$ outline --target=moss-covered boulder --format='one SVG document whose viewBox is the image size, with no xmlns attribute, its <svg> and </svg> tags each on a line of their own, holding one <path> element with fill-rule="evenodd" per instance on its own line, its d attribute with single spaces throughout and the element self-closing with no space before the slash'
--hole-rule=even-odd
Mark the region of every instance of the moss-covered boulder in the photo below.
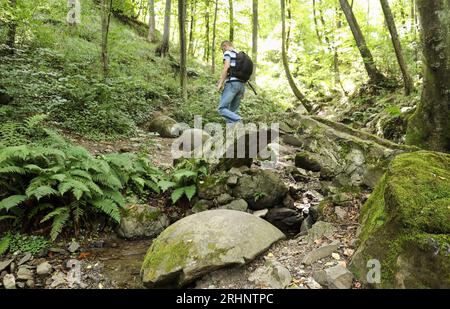
<svg viewBox="0 0 450 309">
<path fill-rule="evenodd" d="M 170 226 L 153 242 L 146 255 L 141 270 L 141 275 L 144 285 L 149 288 L 166 287 L 182 287 L 209 272 L 228 266 L 245 264 L 269 248 L 275 242 L 284 238 L 284 234 L 268 222 L 248 213 L 230 210 L 210 210 L 186 217 Z"/>
<path fill-rule="evenodd" d="M 351 268 L 359 279 L 376 287 L 389 288 L 450 288 L 450 155 L 446 154 L 422 151 L 398 155 L 391 163 L 385 175 L 361 210 L 361 226 L 359 232 L 359 245 L 351 264 Z M 367 267 L 368 260 L 377 259 L 381 265 L 381 281 L 377 283 L 367 279 L 367 273 L 372 269 Z M 368 274 L 371 277 L 373 271 Z"/>
<path fill-rule="evenodd" d="M 233 189 L 233 196 L 237 198 L 242 198 L 247 202 L 251 210 L 258 210 L 275 207 L 281 205 L 288 192 L 288 188 L 281 179 L 273 172 L 269 170 L 251 169 L 245 173 L 240 177 L 237 185 Z"/>
<path fill-rule="evenodd" d="M 295 159 L 296 166 L 316 172 L 320 172 L 322 178 L 332 180 L 335 186 L 344 187 L 358 187 L 362 185 L 373 188 L 383 175 L 389 162 L 398 154 L 402 152 L 418 150 L 407 146 L 398 145 L 391 142 L 335 122 L 318 117 L 293 114 L 287 114 L 282 118 L 290 127 L 295 129 L 294 135 L 301 143 L 300 150 Z"/>
<path fill-rule="evenodd" d="M 150 132 L 154 132 L 158 133 L 161 137 L 170 138 L 179 137 L 182 131 L 181 128 L 174 119 L 171 118 L 167 116 L 159 116 L 152 119 L 152 120 L 149 124 L 148 129 Z"/>
<path fill-rule="evenodd" d="M 121 237 L 127 239 L 132 239 L 153 238 L 159 235 L 170 223 L 170 221 L 167 215 L 163 213 L 158 208 L 143 204 L 129 204 L 122 212 L 121 221 L 117 228 L 117 234 Z"/>
</svg>

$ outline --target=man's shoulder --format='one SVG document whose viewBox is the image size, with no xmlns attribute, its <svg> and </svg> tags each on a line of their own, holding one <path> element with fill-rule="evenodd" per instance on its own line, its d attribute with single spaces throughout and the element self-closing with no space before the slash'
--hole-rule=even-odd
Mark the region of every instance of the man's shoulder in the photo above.
<svg viewBox="0 0 450 309">
<path fill-rule="evenodd" d="M 236 56 L 238 52 L 236 51 L 225 51 L 224 53 L 224 57 L 227 56 L 232 57 L 232 58 L 236 57 Z"/>
</svg>

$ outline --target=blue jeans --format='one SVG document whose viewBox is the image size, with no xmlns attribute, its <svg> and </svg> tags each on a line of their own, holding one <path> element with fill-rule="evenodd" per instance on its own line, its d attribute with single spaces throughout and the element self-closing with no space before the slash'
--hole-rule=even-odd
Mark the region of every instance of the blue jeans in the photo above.
<svg viewBox="0 0 450 309">
<path fill-rule="evenodd" d="M 237 113 L 238 109 L 239 111 L 240 102 L 245 92 L 245 84 L 238 81 L 232 82 L 227 82 L 224 87 L 221 97 L 220 106 L 219 104 L 218 110 L 219 114 L 223 116 L 227 121 L 227 123 L 234 123 L 240 121 L 242 119 Z"/>
</svg>

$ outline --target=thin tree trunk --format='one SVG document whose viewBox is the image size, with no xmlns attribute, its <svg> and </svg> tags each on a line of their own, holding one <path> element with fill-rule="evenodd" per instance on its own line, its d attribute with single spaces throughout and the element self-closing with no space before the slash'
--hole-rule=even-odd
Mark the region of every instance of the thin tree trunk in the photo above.
<svg viewBox="0 0 450 309">
<path fill-rule="evenodd" d="M 315 30 L 317 38 L 320 44 L 323 42 L 320 34 L 319 29 L 317 18 L 316 5 L 316 0 L 313 0 L 313 18 L 315 26 Z"/>
<path fill-rule="evenodd" d="M 402 73 L 406 95 L 410 95 L 413 89 L 413 82 L 406 63 L 404 58 L 401 44 L 398 35 L 393 15 L 387 0 L 380 0 L 381 5 L 385 16 L 386 21 L 391 37 L 392 41 L 395 51 L 398 63 L 400 67 Z"/>
<path fill-rule="evenodd" d="M 258 50 L 258 0 L 253 0 L 253 15 L 252 22 L 253 26 L 252 37 L 252 56 L 254 64 L 253 72 L 252 76 L 252 80 L 255 81 L 256 79 L 257 60 Z"/>
<path fill-rule="evenodd" d="M 206 9 L 205 14 L 205 25 L 206 29 L 205 36 L 204 55 L 204 60 L 209 63 L 210 49 L 210 10 L 210 0 L 205 0 Z"/>
<path fill-rule="evenodd" d="M 310 113 L 312 109 L 309 101 L 297 87 L 293 78 L 290 71 L 289 66 L 286 50 L 286 46 L 285 42 L 286 38 L 286 34 L 285 9 L 286 11 L 285 4 L 285 0 L 280 0 L 281 6 L 282 33 L 282 58 L 285 71 L 288 82 L 294 94 L 300 101 Z"/>
<path fill-rule="evenodd" d="M 156 32 L 155 13 L 154 0 L 149 0 L 148 2 L 149 22 L 149 29 L 148 40 L 153 43 L 157 42 L 156 41 Z"/>
<path fill-rule="evenodd" d="M 188 54 L 191 56 L 195 55 L 194 54 L 194 38 L 195 26 L 196 20 L 195 22 L 196 8 L 196 0 L 192 0 L 191 7 L 190 25 L 189 36 L 189 41 Z"/>
<path fill-rule="evenodd" d="M 229 34 L 229 39 L 232 43 L 234 40 L 234 15 L 233 0 L 229 0 L 229 27 L 230 25 Z"/>
<path fill-rule="evenodd" d="M 334 36 L 333 40 L 334 40 L 333 44 L 335 53 L 334 56 L 334 63 L 335 79 L 335 83 L 340 85 L 341 88 L 344 95 L 347 96 L 347 92 L 344 87 L 341 78 L 339 63 L 340 63 L 339 56 L 339 49 L 338 45 L 336 41 L 336 37 Z M 336 15 L 336 28 L 341 30 L 342 26 L 342 14 L 338 7 L 337 2 L 336 3 L 335 9 Z"/>
<path fill-rule="evenodd" d="M 286 51 L 290 50 L 289 49 L 290 44 L 290 40 L 292 24 L 292 15 L 291 0 L 287 0 L 287 17 L 289 22 L 288 25 L 286 41 Z"/>
<path fill-rule="evenodd" d="M 15 20 L 13 20 L 9 23 L 8 28 L 7 41 L 7 45 L 10 49 L 11 53 L 15 52 L 14 51 L 16 36 L 16 34 L 17 24 Z M 16 6 L 16 0 L 9 0 L 11 8 L 14 10 L 15 10 Z"/>
<path fill-rule="evenodd" d="M 169 48 L 170 28 L 171 8 L 171 0 L 166 0 L 165 9 L 164 27 L 163 38 L 161 46 L 158 48 L 157 52 L 161 57 L 165 57 L 169 52 Z"/>
<path fill-rule="evenodd" d="M 178 16 L 179 24 L 180 46 L 180 81 L 182 92 L 182 96 L 185 101 L 187 100 L 187 63 L 186 65 L 187 59 L 187 53 L 186 46 L 187 48 L 186 39 L 186 24 L 185 26 L 186 20 L 186 0 L 178 0 Z"/>
<path fill-rule="evenodd" d="M 339 0 L 342 9 L 345 15 L 359 50 L 363 59 L 364 65 L 369 77 L 369 83 L 375 85 L 381 86 L 385 86 L 387 80 L 385 76 L 378 70 L 375 64 L 374 59 L 371 52 L 368 47 L 365 39 L 358 24 L 355 16 L 347 0 Z"/>
<path fill-rule="evenodd" d="M 109 63 L 108 46 L 108 42 L 110 22 L 112 5 L 113 0 L 102 0 L 102 37 L 101 50 L 102 66 L 104 79 L 108 77 L 109 71 Z"/>
<path fill-rule="evenodd" d="M 217 22 L 218 6 L 218 1 L 220 0 L 215 0 L 214 21 L 213 19 L 213 33 L 211 50 L 212 58 L 212 74 L 216 73 L 215 72 L 215 60 L 216 42 L 216 26 Z"/>
<path fill-rule="evenodd" d="M 417 146 L 436 151 L 446 152 L 450 151 L 450 46 L 450 19 L 448 15 L 450 11 L 450 0 L 417 0 L 416 3 L 420 17 L 422 40 L 424 47 L 424 82 L 421 100 L 414 114 L 410 120 L 408 126 L 406 142 Z"/>
</svg>

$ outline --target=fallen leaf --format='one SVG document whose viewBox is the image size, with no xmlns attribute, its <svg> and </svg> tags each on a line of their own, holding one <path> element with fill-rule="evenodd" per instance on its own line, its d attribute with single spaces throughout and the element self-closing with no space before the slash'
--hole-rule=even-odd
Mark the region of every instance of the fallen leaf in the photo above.
<svg viewBox="0 0 450 309">
<path fill-rule="evenodd" d="M 80 260 L 84 259 L 90 256 L 92 254 L 89 252 L 81 252 L 78 257 L 79 261 Z"/>
</svg>

